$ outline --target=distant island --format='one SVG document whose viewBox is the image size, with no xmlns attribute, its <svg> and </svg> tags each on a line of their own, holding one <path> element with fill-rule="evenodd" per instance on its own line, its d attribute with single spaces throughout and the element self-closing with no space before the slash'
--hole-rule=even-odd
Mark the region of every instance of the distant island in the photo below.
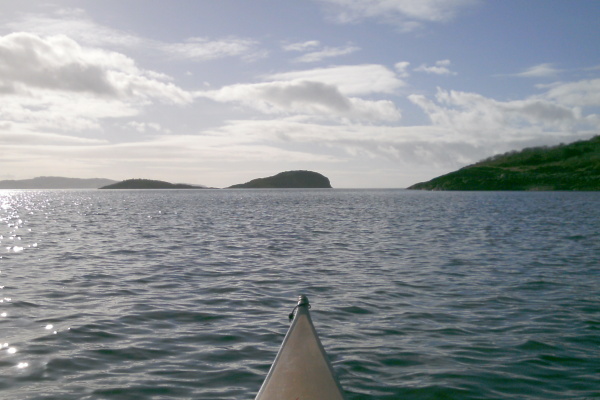
<svg viewBox="0 0 600 400">
<path fill-rule="evenodd" d="M 290 171 L 282 172 L 273 176 L 255 179 L 245 183 L 231 186 L 228 188 L 235 189 L 255 189 L 284 188 L 332 188 L 332 187 L 328 178 L 316 172 L 299 170 L 297 171 Z"/>
<path fill-rule="evenodd" d="M 31 179 L 17 180 L 6 180 L 0 181 L 0 189 L 97 189 L 101 187 L 115 183 L 115 180 L 96 178 L 88 179 L 68 178 L 62 177 L 42 176 Z"/>
<path fill-rule="evenodd" d="M 418 183 L 407 188 L 415 190 L 506 190 L 529 191 L 542 190 L 595 191 L 600 190 L 600 135 L 589 140 L 549 147 L 535 147 L 494 156 L 451 173 L 433 179 L 427 182 Z"/>
<path fill-rule="evenodd" d="M 37 177 L 32 179 L 18 180 L 6 180 L 0 181 L 0 189 L 210 189 L 206 186 L 177 183 L 176 184 L 164 181 L 148 179 L 130 179 L 119 181 L 98 178 L 90 179 L 67 178 L 61 177 Z M 286 171 L 270 177 L 255 179 L 243 184 L 234 185 L 228 188 L 332 188 L 328 178 L 316 172 L 299 170 L 300 171 Z"/>
<path fill-rule="evenodd" d="M 175 184 L 163 181 L 158 180 L 142 179 L 130 179 L 100 187 L 100 189 L 206 189 L 202 186 L 196 186 L 185 184 Z"/>
</svg>

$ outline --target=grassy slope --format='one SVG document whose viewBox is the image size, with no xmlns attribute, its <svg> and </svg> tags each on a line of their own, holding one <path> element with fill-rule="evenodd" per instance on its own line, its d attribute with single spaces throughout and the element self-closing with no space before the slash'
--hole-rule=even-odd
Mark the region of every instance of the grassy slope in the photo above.
<svg viewBox="0 0 600 400">
<path fill-rule="evenodd" d="M 600 135 L 589 140 L 551 147 L 539 147 L 526 149 L 495 156 L 446 175 L 441 176 L 430 181 L 413 185 L 408 189 L 437 190 L 600 190 Z"/>
</svg>

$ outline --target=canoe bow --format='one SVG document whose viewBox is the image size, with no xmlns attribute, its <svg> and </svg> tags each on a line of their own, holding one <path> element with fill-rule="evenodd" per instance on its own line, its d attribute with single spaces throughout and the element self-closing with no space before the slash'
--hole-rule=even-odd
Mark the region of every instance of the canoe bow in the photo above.
<svg viewBox="0 0 600 400">
<path fill-rule="evenodd" d="M 298 303 L 295 309 L 295 316 L 268 374 L 255 400 L 344 400 L 343 392 L 312 322 L 309 311 L 310 305 L 306 296 L 302 295 L 298 297 Z"/>
</svg>

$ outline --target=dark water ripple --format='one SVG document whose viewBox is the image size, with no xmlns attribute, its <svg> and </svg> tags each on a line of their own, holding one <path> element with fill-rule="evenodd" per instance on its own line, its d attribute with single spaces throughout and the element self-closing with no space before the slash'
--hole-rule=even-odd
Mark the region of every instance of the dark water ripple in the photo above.
<svg viewBox="0 0 600 400">
<path fill-rule="evenodd" d="M 600 193 L 426 193 L 389 190 L 375 191 L 278 191 L 209 190 L 203 191 L 0 191 L 0 399 L 252 399 L 265 376 L 288 327 L 287 316 L 298 293 L 306 293 L 313 304 L 313 319 L 350 399 L 592 399 L 600 396 Z"/>
</svg>

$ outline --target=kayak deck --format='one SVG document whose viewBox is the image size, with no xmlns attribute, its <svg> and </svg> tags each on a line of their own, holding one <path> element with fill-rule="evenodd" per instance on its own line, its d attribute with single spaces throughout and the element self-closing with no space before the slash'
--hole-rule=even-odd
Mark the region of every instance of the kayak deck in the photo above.
<svg viewBox="0 0 600 400">
<path fill-rule="evenodd" d="M 344 399 L 343 391 L 336 377 L 312 322 L 309 311 L 310 306 L 306 296 L 299 296 L 295 317 L 285 337 L 273 364 L 255 400 L 340 400 Z"/>
</svg>

